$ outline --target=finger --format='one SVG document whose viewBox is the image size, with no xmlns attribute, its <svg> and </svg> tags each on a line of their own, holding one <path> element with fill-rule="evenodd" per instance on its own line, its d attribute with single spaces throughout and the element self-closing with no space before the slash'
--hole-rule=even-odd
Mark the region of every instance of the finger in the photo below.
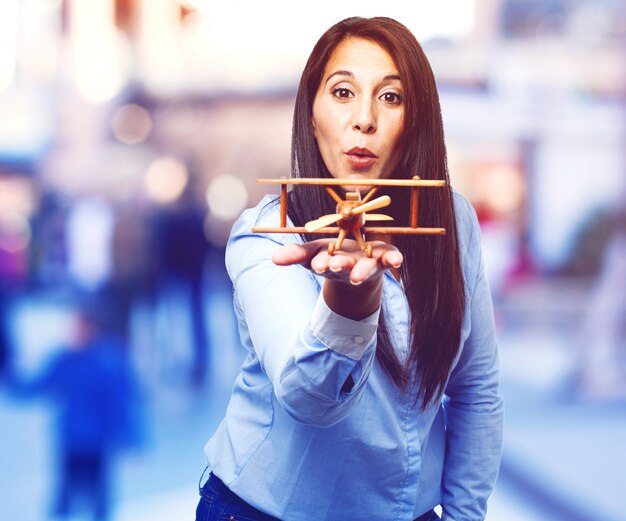
<svg viewBox="0 0 626 521">
<path fill-rule="evenodd" d="M 272 256 L 272 260 L 276 265 L 285 266 L 306 262 L 309 255 L 308 249 L 304 245 L 294 244 L 288 244 L 277 249 Z"/>
<path fill-rule="evenodd" d="M 390 268 L 400 268 L 403 262 L 403 256 L 398 250 L 394 249 L 383 252 L 380 261 L 383 267 L 387 269 Z"/>
<path fill-rule="evenodd" d="M 322 251 L 313 257 L 310 262 L 310 267 L 315 273 L 320 274 L 324 274 L 329 268 L 329 261 L 332 257 L 328 253 L 327 251 Z"/>
<path fill-rule="evenodd" d="M 351 256 L 339 253 L 332 256 L 328 254 L 327 250 L 323 250 L 315 255 L 311 260 L 310 265 L 311 270 L 321 275 L 322 274 L 330 276 L 331 272 L 333 279 L 343 278 L 347 281 L 349 273 L 357 260 Z M 345 277 L 341 276 L 345 273 Z"/>
<path fill-rule="evenodd" d="M 328 267 L 332 272 L 337 273 L 344 271 L 348 272 L 353 268 L 357 260 L 351 255 L 336 254 L 328 257 Z"/>
<path fill-rule="evenodd" d="M 356 285 L 360 284 L 375 277 L 380 275 L 383 271 L 382 265 L 374 258 L 365 257 L 361 257 L 354 265 L 350 273 L 350 282 Z"/>
</svg>

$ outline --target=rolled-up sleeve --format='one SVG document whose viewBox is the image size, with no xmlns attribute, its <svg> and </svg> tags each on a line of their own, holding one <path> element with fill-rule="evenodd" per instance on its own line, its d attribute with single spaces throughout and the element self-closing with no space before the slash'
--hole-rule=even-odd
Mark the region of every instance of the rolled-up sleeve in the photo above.
<svg viewBox="0 0 626 521">
<path fill-rule="evenodd" d="M 235 225 L 227 247 L 226 265 L 234 287 L 234 302 L 244 343 L 259 360 L 262 368 L 272 383 L 278 403 L 299 422 L 322 427 L 331 426 L 347 416 L 351 412 L 361 396 L 375 357 L 375 349 L 378 312 L 360 321 L 354 321 L 333 312 L 324 303 L 319 283 L 309 270 L 301 266 L 276 266 L 271 259 L 275 250 L 284 243 L 299 241 L 298 236 L 254 234 L 250 231 L 254 223 L 254 213 L 247 211 Z"/>
<path fill-rule="evenodd" d="M 501 457 L 503 432 L 503 401 L 499 391 L 499 364 L 493 306 L 489 286 L 484 271 L 478 224 L 472 209 L 470 220 L 472 229 L 468 254 L 474 277 L 470 286 L 468 310 L 470 331 L 463 345 L 459 359 L 449 379 L 444 398 L 444 410 L 446 421 L 446 452 L 443 481 L 443 520 L 481 521 L 485 518 L 488 499 L 495 485 Z"/>
</svg>

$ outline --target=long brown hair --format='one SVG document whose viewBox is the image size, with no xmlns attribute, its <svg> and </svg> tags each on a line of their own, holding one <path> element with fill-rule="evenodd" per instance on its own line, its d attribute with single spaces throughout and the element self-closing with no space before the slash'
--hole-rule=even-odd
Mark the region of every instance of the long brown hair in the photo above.
<svg viewBox="0 0 626 521">
<path fill-rule="evenodd" d="M 388 52 L 396 64 L 403 86 L 404 111 L 404 127 L 399 143 L 402 158 L 392 177 L 447 180 L 446 188 L 422 189 L 419 196 L 419 226 L 446 227 L 446 236 L 396 236 L 394 243 L 404 255 L 401 276 L 410 309 L 410 345 L 407 360 L 400 360 L 391 342 L 391 336 L 386 326 L 384 308 L 379 322 L 376 357 L 384 373 L 402 389 L 417 385 L 423 408 L 441 397 L 453 362 L 459 350 L 465 298 L 452 194 L 448 175 L 442 118 L 435 80 L 429 63 L 419 43 L 407 28 L 393 19 L 383 17 L 369 18 L 352 17 L 339 22 L 325 32 L 315 46 L 305 66 L 296 96 L 292 135 L 292 177 L 331 177 L 320 155 L 311 124 L 313 102 L 326 64 L 335 48 L 348 37 L 360 37 L 377 43 Z M 320 186 L 296 185 L 290 193 L 289 216 L 295 225 L 301 225 L 326 213 L 335 213 L 334 204 Z M 407 225 L 410 209 L 409 190 L 389 189 L 394 204 L 387 210 L 399 225 Z"/>
</svg>

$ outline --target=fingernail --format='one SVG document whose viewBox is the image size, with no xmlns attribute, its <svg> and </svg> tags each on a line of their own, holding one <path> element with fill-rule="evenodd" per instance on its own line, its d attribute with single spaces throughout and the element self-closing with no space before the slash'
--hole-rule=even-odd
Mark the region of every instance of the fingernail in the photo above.
<svg viewBox="0 0 626 521">
<path fill-rule="evenodd" d="M 317 274 L 321 275 L 325 273 L 326 270 L 322 270 L 314 269 L 313 271 Z"/>
<path fill-rule="evenodd" d="M 342 268 L 337 268 L 329 267 L 330 271 L 334 273 L 338 273 L 338 272 L 342 271 Z"/>
<path fill-rule="evenodd" d="M 363 281 L 354 281 L 350 280 L 350 284 L 354 286 L 362 285 Z"/>
</svg>

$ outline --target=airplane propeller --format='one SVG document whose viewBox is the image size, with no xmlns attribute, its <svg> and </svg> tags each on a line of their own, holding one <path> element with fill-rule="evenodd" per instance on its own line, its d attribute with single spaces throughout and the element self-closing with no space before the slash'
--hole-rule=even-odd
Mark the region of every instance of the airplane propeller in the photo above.
<svg viewBox="0 0 626 521">
<path fill-rule="evenodd" d="M 388 206 L 391 202 L 390 196 L 384 195 L 363 204 L 359 205 L 351 209 L 351 215 L 358 214 L 374 210 Z"/>
<path fill-rule="evenodd" d="M 366 222 L 373 221 L 389 221 L 393 220 L 393 217 L 387 216 L 389 215 L 379 214 L 368 214 L 364 217 Z"/>
<path fill-rule="evenodd" d="M 364 203 L 354 206 L 346 206 L 342 209 L 342 213 L 329 214 L 308 222 L 305 224 L 305 228 L 308 233 L 312 233 L 320 229 L 330 225 L 336 223 L 342 219 L 388 206 L 391 202 L 390 196 L 385 195 Z M 367 220 L 392 220 L 392 218 L 381 214 L 376 214 L 376 218 L 365 216 Z"/>
<path fill-rule="evenodd" d="M 342 214 L 329 214 L 321 217 L 315 220 L 310 221 L 305 224 L 305 228 L 308 233 L 312 233 L 316 231 L 321 228 L 328 226 L 337 222 L 344 217 Z"/>
</svg>

